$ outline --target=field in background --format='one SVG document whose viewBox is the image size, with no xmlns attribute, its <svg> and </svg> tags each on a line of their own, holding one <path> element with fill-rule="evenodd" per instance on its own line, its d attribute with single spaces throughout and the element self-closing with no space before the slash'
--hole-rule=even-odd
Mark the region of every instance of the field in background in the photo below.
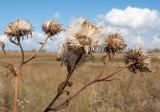
<svg viewBox="0 0 160 112">
<path fill-rule="evenodd" d="M 160 57 L 160 53 L 153 53 L 153 73 L 140 73 L 134 74 L 129 72 L 127 69 L 119 73 L 115 78 L 120 80 L 111 82 L 99 83 L 93 85 L 83 92 L 76 98 L 73 100 L 67 108 L 60 112 L 160 112 L 160 62 L 158 58 Z M 56 61 L 56 57 L 54 53 L 40 53 L 37 58 L 33 61 L 27 64 L 23 69 L 23 74 L 20 78 L 20 84 L 18 102 L 18 112 L 42 112 L 42 111 L 56 93 L 57 85 L 64 80 L 66 76 L 66 68 L 63 66 L 61 67 L 60 63 Z M 0 112 L 12 112 L 13 90 L 13 77 L 10 73 L 6 72 L 4 66 L 3 68 L 3 63 L 5 60 L 2 53 L 0 53 Z M 100 71 L 102 65 L 100 55 L 96 54 L 95 63 L 88 62 L 83 66 L 76 70 L 71 80 L 74 83 L 71 89 L 71 94 L 79 88 L 95 77 Z M 113 60 L 108 63 L 108 67 L 106 70 L 108 74 L 118 69 L 124 65 L 122 61 L 121 55 L 117 55 Z M 10 52 L 8 57 L 11 57 L 13 61 L 18 62 L 20 55 L 20 53 L 15 53 Z M 29 57 L 32 53 L 27 51 L 26 56 Z M 62 96 L 64 97 L 60 100 L 64 100 L 66 96 Z"/>
</svg>

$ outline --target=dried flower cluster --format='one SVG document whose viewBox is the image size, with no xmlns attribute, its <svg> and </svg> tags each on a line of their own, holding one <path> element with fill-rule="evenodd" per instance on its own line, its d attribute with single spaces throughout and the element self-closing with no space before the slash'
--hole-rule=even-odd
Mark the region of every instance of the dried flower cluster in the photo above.
<svg viewBox="0 0 160 112">
<path fill-rule="evenodd" d="M 11 38 L 15 37 L 13 38 L 17 39 L 21 37 L 27 36 L 28 37 L 30 35 L 32 35 L 32 28 L 33 30 L 31 23 L 27 22 L 29 21 L 21 20 L 20 19 L 15 21 L 10 23 L 6 28 L 4 32 L 4 34 Z"/>
<path fill-rule="evenodd" d="M 129 50 L 125 52 L 124 59 L 125 64 L 127 64 L 131 62 L 132 62 L 134 63 L 127 68 L 130 70 L 130 71 L 135 73 L 139 71 L 140 72 L 151 72 L 151 59 L 150 55 L 148 55 L 145 53 L 144 52 L 142 49 L 136 49 L 132 50 L 134 49 L 129 49 Z"/>
<path fill-rule="evenodd" d="M 84 20 L 78 19 L 76 19 L 76 20 L 72 22 L 70 27 L 66 30 L 66 34 L 65 35 L 67 39 L 63 46 L 62 45 L 61 50 L 60 57 L 63 64 L 64 62 L 67 66 L 68 71 L 72 71 L 70 70 L 75 69 L 75 65 L 77 67 L 83 63 L 89 56 L 89 59 L 92 59 L 93 57 L 91 53 L 91 48 L 98 47 L 98 39 L 100 36 L 100 32 L 98 27 L 94 24 L 93 24 L 87 20 L 83 19 Z"/>
<path fill-rule="evenodd" d="M 66 33 L 67 43 L 70 49 L 74 51 L 76 51 L 75 49 L 83 48 L 87 55 L 89 53 L 91 48 L 93 47 L 97 47 L 98 45 L 98 40 L 101 34 L 100 31 L 99 27 L 85 19 L 77 19 L 73 21 L 71 25 L 67 30 Z"/>
<path fill-rule="evenodd" d="M 51 110 L 57 111 L 63 108 L 68 105 L 71 100 L 78 95 L 85 89 L 89 86 L 95 83 L 100 82 L 107 82 L 115 79 L 110 79 L 121 71 L 127 68 L 132 72 L 136 73 L 137 72 L 151 72 L 151 57 L 145 53 L 142 49 L 130 49 L 125 52 L 124 57 L 124 61 L 126 65 L 120 69 L 108 75 L 105 74 L 106 66 L 108 59 L 125 49 L 127 45 L 126 44 L 121 34 L 117 33 L 111 33 L 104 36 L 101 28 L 97 25 L 92 23 L 85 19 L 79 18 L 72 21 L 71 25 L 65 30 L 64 35 L 65 39 L 66 39 L 60 48 L 58 53 L 59 55 L 57 60 L 66 65 L 68 73 L 65 81 L 58 85 L 57 91 L 57 95 L 53 99 L 47 107 L 44 112 L 47 112 Z M 35 58 L 38 52 L 43 49 L 48 40 L 48 39 L 62 31 L 62 25 L 53 20 L 49 20 L 42 25 L 42 29 L 46 35 L 44 42 L 41 42 L 41 46 L 27 59 L 24 52 L 23 47 L 20 40 L 24 40 L 24 36 L 32 36 L 32 31 L 33 29 L 31 23 L 24 20 L 16 20 L 8 25 L 3 33 L 8 36 L 11 42 L 17 45 L 20 49 L 22 54 L 21 58 L 22 58 L 19 64 L 20 66 L 16 67 L 11 63 L 6 63 L 6 68 L 8 68 L 15 78 L 14 91 L 14 104 L 13 108 L 14 112 L 16 112 L 17 108 L 17 103 L 18 83 L 18 79 L 21 74 L 22 66 L 23 66 L 30 61 Z M 70 79 L 75 69 L 84 63 L 88 60 L 93 60 L 94 58 L 92 54 L 94 48 L 102 48 L 105 53 L 104 58 L 103 56 L 104 65 L 101 72 L 97 76 L 94 80 L 83 86 L 74 94 L 69 96 L 63 103 L 57 106 L 53 106 L 57 99 L 66 91 L 68 96 L 70 92 L 65 87 L 71 87 L 72 83 Z M 4 50 L 5 44 L 0 41 L 0 47 L 3 51 L 6 57 L 8 57 Z M 18 101 L 19 106 L 23 104 L 24 101 Z M 102 37 L 106 41 L 101 42 Z"/>
<path fill-rule="evenodd" d="M 55 35 L 61 31 L 62 31 L 62 25 L 57 23 L 55 20 L 50 20 L 46 22 L 42 25 L 42 30 L 50 37 L 54 36 Z"/>
<path fill-rule="evenodd" d="M 108 56 L 114 55 L 119 52 L 125 49 L 126 45 L 124 40 L 121 35 L 122 34 L 116 33 L 111 33 L 113 34 L 109 34 L 106 39 L 106 45 L 104 49 L 104 51 L 108 54 L 110 55 Z"/>
<path fill-rule="evenodd" d="M 42 30 L 46 33 L 46 37 L 44 41 L 45 42 L 41 42 L 41 46 L 28 58 L 25 57 L 25 55 L 21 41 L 22 39 L 23 41 L 25 36 L 26 36 L 28 40 L 28 36 L 31 36 L 32 38 L 32 31 L 33 29 L 31 23 L 30 23 L 27 21 L 18 19 L 18 20 L 15 21 L 10 23 L 9 24 L 6 28 L 4 32 L 4 34 L 8 37 L 9 37 L 10 42 L 11 42 L 16 45 L 20 48 L 21 56 L 21 61 L 19 62 L 19 66 L 13 65 L 13 63 L 8 59 L 6 63 L 5 61 L 5 66 L 14 76 L 14 93 L 13 108 L 13 112 L 17 112 L 17 106 L 18 88 L 19 87 L 18 82 L 19 77 L 22 73 L 22 66 L 23 66 L 30 61 L 35 58 L 38 52 L 41 51 L 47 42 L 49 37 L 53 36 L 60 32 L 62 30 L 62 26 L 61 25 L 57 23 L 53 20 L 48 21 L 42 25 Z M 3 42 L 0 41 L 0 49 L 1 47 L 5 55 L 6 58 L 7 56 L 7 54 L 4 49 L 5 46 Z"/>
</svg>

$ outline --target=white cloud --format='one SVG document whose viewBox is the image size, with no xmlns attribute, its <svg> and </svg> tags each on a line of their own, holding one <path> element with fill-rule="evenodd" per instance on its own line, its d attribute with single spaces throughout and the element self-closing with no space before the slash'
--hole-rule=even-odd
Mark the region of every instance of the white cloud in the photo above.
<svg viewBox="0 0 160 112">
<path fill-rule="evenodd" d="M 160 11 L 158 10 L 145 8 L 141 8 L 128 6 L 124 9 L 120 9 L 114 8 L 105 14 L 103 15 L 99 15 L 97 16 L 97 20 L 99 24 L 104 26 L 106 28 L 104 29 L 111 32 L 116 31 L 118 31 L 122 33 L 127 42 L 129 47 L 135 47 L 139 45 L 137 44 L 142 44 L 139 46 L 142 46 L 149 49 L 160 48 L 160 38 L 158 38 L 158 36 L 160 29 Z"/>
<path fill-rule="evenodd" d="M 53 16 L 57 19 L 61 18 L 60 17 L 60 13 L 59 12 L 55 12 Z"/>
<path fill-rule="evenodd" d="M 160 13 L 156 10 L 151 10 L 147 8 L 140 8 L 128 6 L 127 8 L 123 10 L 121 9 L 117 9 L 115 8 L 113 9 L 105 15 L 103 16 L 104 15 L 99 15 L 99 18 L 103 18 L 106 21 L 112 25 L 125 27 L 138 28 L 158 28 L 160 26 L 160 22 L 159 17 L 160 19 Z"/>
<path fill-rule="evenodd" d="M 144 8 L 140 8 L 128 6 L 124 9 L 120 9 L 114 8 L 105 14 L 103 15 L 97 15 L 97 21 L 99 25 L 104 27 L 104 31 L 107 32 L 115 32 L 113 31 L 119 32 L 123 35 L 126 40 L 128 44 L 128 47 L 135 47 L 139 45 L 149 49 L 160 48 L 160 22 L 160 12 L 159 10 Z M 39 47 L 39 42 L 41 42 L 44 40 L 44 36 L 43 32 L 33 32 L 33 38 L 26 39 L 23 41 L 23 45 L 25 50 L 30 50 L 35 49 Z M 46 49 L 50 51 L 56 51 L 58 48 L 59 44 L 61 44 L 64 40 L 63 32 L 58 35 L 54 37 L 53 36 L 53 41 L 49 40 L 45 48 Z M 0 40 L 4 42 L 6 45 L 6 49 L 13 50 L 20 50 L 15 45 L 11 44 L 6 36 L 2 35 L 0 35 Z M 58 12 L 54 13 L 54 18 L 60 18 L 60 14 Z"/>
<path fill-rule="evenodd" d="M 25 39 L 21 42 L 24 49 L 25 50 L 31 50 L 36 49 L 40 47 L 40 42 L 43 42 L 45 38 L 45 35 L 41 32 L 33 32 L 32 34 L 32 38 L 26 39 Z M 52 37 L 54 39 L 52 40 L 49 39 L 49 40 L 45 46 L 44 49 L 47 49 L 49 51 L 56 51 L 58 49 L 58 45 L 63 42 L 64 39 L 62 35 L 64 35 L 60 33 L 59 35 Z M 19 50 L 19 48 L 15 45 L 9 41 L 8 37 L 4 36 L 6 35 L 1 35 L 0 37 L 0 41 L 3 41 L 5 44 L 5 49 L 8 50 Z"/>
<path fill-rule="evenodd" d="M 0 41 L 3 41 L 4 43 L 8 42 L 8 40 L 6 36 L 4 35 L 0 35 Z"/>
</svg>

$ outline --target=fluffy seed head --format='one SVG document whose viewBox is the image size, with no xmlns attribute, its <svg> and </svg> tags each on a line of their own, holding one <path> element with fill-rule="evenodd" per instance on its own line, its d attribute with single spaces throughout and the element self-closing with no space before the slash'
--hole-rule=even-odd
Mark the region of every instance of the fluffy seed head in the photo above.
<svg viewBox="0 0 160 112">
<path fill-rule="evenodd" d="M 66 33 L 67 41 L 69 44 L 68 43 L 69 48 L 75 50 L 75 49 L 79 49 L 83 48 L 86 53 L 87 54 L 90 50 L 92 47 L 96 47 L 98 46 L 97 42 L 98 44 L 98 39 L 100 36 L 100 32 L 98 27 L 94 24 L 85 19 L 75 19 L 71 24 L 71 26 L 67 29 Z"/>
<path fill-rule="evenodd" d="M 55 20 L 50 20 L 46 22 L 42 25 L 42 30 L 48 35 L 51 37 L 55 35 L 61 31 L 62 31 L 62 25 L 57 23 Z"/>
<path fill-rule="evenodd" d="M 110 55 L 114 55 L 120 51 L 125 49 L 126 45 L 124 40 L 121 35 L 122 34 L 116 33 L 111 33 L 113 34 L 109 34 L 106 39 L 106 44 L 105 49 L 104 49 L 106 53 Z"/>
<path fill-rule="evenodd" d="M 14 37 L 15 38 L 19 38 L 25 36 L 29 37 L 27 36 L 32 35 L 32 27 L 31 23 L 30 23 L 27 21 L 18 19 L 18 20 L 15 21 L 10 23 L 9 24 L 6 28 L 4 32 L 4 34 L 11 38 Z"/>
<path fill-rule="evenodd" d="M 125 64 L 127 64 L 131 62 L 132 62 L 134 63 L 127 68 L 130 70 L 130 71 L 135 73 L 139 71 L 140 72 L 151 72 L 151 59 L 150 55 L 148 55 L 145 53 L 144 52 L 142 49 L 129 49 L 129 50 L 125 52 L 124 59 Z"/>
<path fill-rule="evenodd" d="M 72 72 L 83 63 L 85 62 L 85 58 L 86 54 L 84 52 L 82 48 L 78 48 L 73 51 L 73 49 L 69 48 L 68 43 L 66 43 L 62 45 L 59 49 L 57 60 L 57 61 L 61 61 L 62 63 L 60 64 L 65 64 L 67 68 L 68 73 L 71 73 Z"/>
</svg>

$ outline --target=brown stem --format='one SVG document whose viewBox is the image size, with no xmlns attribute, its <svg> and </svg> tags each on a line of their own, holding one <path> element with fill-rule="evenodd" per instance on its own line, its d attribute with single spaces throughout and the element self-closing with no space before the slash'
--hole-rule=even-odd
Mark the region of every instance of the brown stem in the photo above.
<svg viewBox="0 0 160 112">
<path fill-rule="evenodd" d="M 6 52 L 4 48 L 2 48 L 2 50 L 5 56 L 7 56 Z"/>
<path fill-rule="evenodd" d="M 18 89 L 18 76 L 15 76 L 14 89 L 15 87 L 14 94 L 14 101 L 13 104 L 14 102 L 13 106 L 14 104 L 13 108 L 13 112 L 17 112 L 17 103 Z"/>
<path fill-rule="evenodd" d="M 5 67 L 6 65 L 6 69 L 7 67 L 13 75 L 15 79 L 14 82 L 14 95 L 13 108 L 13 112 L 17 112 L 17 103 L 18 89 L 18 76 L 17 72 L 14 67 L 13 64 L 10 63 L 10 60 L 8 60 L 8 57 L 6 53 L 5 54 L 6 59 L 7 57 L 7 61 Z M 12 40 L 11 42 L 13 43 Z M 18 45 L 17 43 L 16 45 Z M 14 42 L 14 44 L 15 44 L 15 43 Z"/>
<path fill-rule="evenodd" d="M 21 65 L 19 66 L 22 66 L 24 62 L 24 51 L 22 46 L 19 40 L 19 44 L 18 44 L 20 48 L 22 56 L 20 57 L 22 57 L 21 61 Z"/>
<path fill-rule="evenodd" d="M 129 66 L 133 64 L 133 62 L 131 62 L 129 63 L 120 69 L 105 77 L 101 79 L 97 80 L 98 81 L 103 80 L 101 81 L 106 80 L 112 77 L 123 70 Z"/>
<path fill-rule="evenodd" d="M 49 38 L 49 35 L 47 35 L 44 42 L 40 48 L 35 51 L 33 55 L 23 62 L 23 64 L 25 64 L 29 62 L 30 61 L 35 58 L 38 52 L 43 49 L 43 48 L 47 42 Z"/>
<path fill-rule="evenodd" d="M 69 101 L 79 94 L 86 88 L 94 83 L 95 83 L 95 81 L 99 79 L 104 73 L 106 68 L 106 66 L 108 59 L 108 55 L 105 55 L 103 58 L 104 65 L 100 74 L 98 75 L 97 76 L 95 79 L 85 85 L 81 88 L 74 94 L 68 98 Z"/>
<path fill-rule="evenodd" d="M 98 74 L 96 78 L 92 81 L 87 84 L 83 87 L 75 94 L 74 93 L 75 97 L 77 95 L 87 87 L 93 83 L 94 83 L 94 81 L 98 79 L 104 74 L 106 67 L 107 62 L 109 58 L 108 59 L 108 54 L 106 54 L 103 58 L 104 65 L 100 74 Z M 51 110 L 56 111 L 57 111 L 66 107 L 69 103 L 70 99 L 67 100 L 63 102 L 56 107 L 52 108 L 51 107 L 57 99 L 55 100 L 54 98 L 52 101 L 44 111 L 45 112 L 47 112 Z M 69 72 L 72 74 L 73 72 L 74 71 Z M 66 85 L 64 88 L 65 90 Z M 58 98 L 60 96 L 59 94 Z"/>
<path fill-rule="evenodd" d="M 96 78 L 92 81 L 82 87 L 76 92 L 68 98 L 69 101 L 76 97 L 77 96 L 84 90 L 91 85 L 97 82 L 103 81 L 107 81 L 107 78 L 108 79 L 113 76 L 115 75 L 126 68 L 132 64 L 134 64 L 132 62 L 126 65 L 122 68 L 114 72 L 106 77 L 101 79 L 97 78 Z M 109 81 L 111 80 L 108 80 L 108 82 Z M 99 74 L 99 76 L 100 76 L 100 75 Z"/>
<path fill-rule="evenodd" d="M 62 85 L 62 89 L 61 87 L 60 91 L 58 91 L 57 95 L 56 95 L 45 109 L 43 112 L 47 112 L 51 110 L 52 110 L 56 111 L 63 106 L 65 106 L 63 105 L 67 103 L 66 102 L 62 104 L 62 106 L 61 105 L 57 107 L 51 108 L 51 106 L 53 106 L 56 101 L 63 93 L 63 92 L 67 85 L 76 67 L 83 55 L 84 54 L 81 54 L 76 61 L 76 62 L 72 69 L 70 70 L 72 71 L 68 71 L 67 77 L 63 84 Z"/>
<path fill-rule="evenodd" d="M 54 107 L 54 109 L 50 107 L 56 102 L 56 100 L 64 93 L 62 91 L 65 89 L 68 82 L 72 75 L 73 74 L 68 74 L 68 76 L 65 81 L 64 84 L 63 89 L 62 87 L 61 92 L 59 92 L 55 95 L 57 96 L 54 96 L 52 100 L 48 105 L 43 112 L 47 112 L 51 110 L 56 110 Z M 72 71 L 72 73 L 73 73 L 73 72 Z"/>
<path fill-rule="evenodd" d="M 93 84 L 94 82 L 95 84 L 95 80 L 92 81 L 82 87 L 74 94 L 68 98 L 69 101 L 73 99 L 73 98 L 77 96 L 85 89 L 89 86 Z"/>
<path fill-rule="evenodd" d="M 13 106 L 14 104 L 13 108 L 13 112 L 17 112 L 17 103 L 18 89 L 19 85 L 18 87 L 18 81 L 20 74 L 21 76 L 22 67 L 24 64 L 30 61 L 34 58 L 35 58 L 35 57 L 40 50 L 43 49 L 43 48 L 47 42 L 47 41 L 49 37 L 50 36 L 47 36 L 44 42 L 40 48 L 36 50 L 34 54 L 27 60 L 25 62 L 24 58 L 25 56 L 24 55 L 24 51 L 22 46 L 19 39 L 18 41 L 17 39 L 18 43 L 19 44 L 17 44 L 20 48 L 22 56 L 20 57 L 22 57 L 20 65 L 17 70 L 16 72 L 13 66 L 14 71 L 13 69 L 14 72 L 11 72 L 15 74 L 15 78 L 14 87 L 15 88 L 14 93 L 14 100 L 13 104 L 14 102 Z"/>
</svg>

